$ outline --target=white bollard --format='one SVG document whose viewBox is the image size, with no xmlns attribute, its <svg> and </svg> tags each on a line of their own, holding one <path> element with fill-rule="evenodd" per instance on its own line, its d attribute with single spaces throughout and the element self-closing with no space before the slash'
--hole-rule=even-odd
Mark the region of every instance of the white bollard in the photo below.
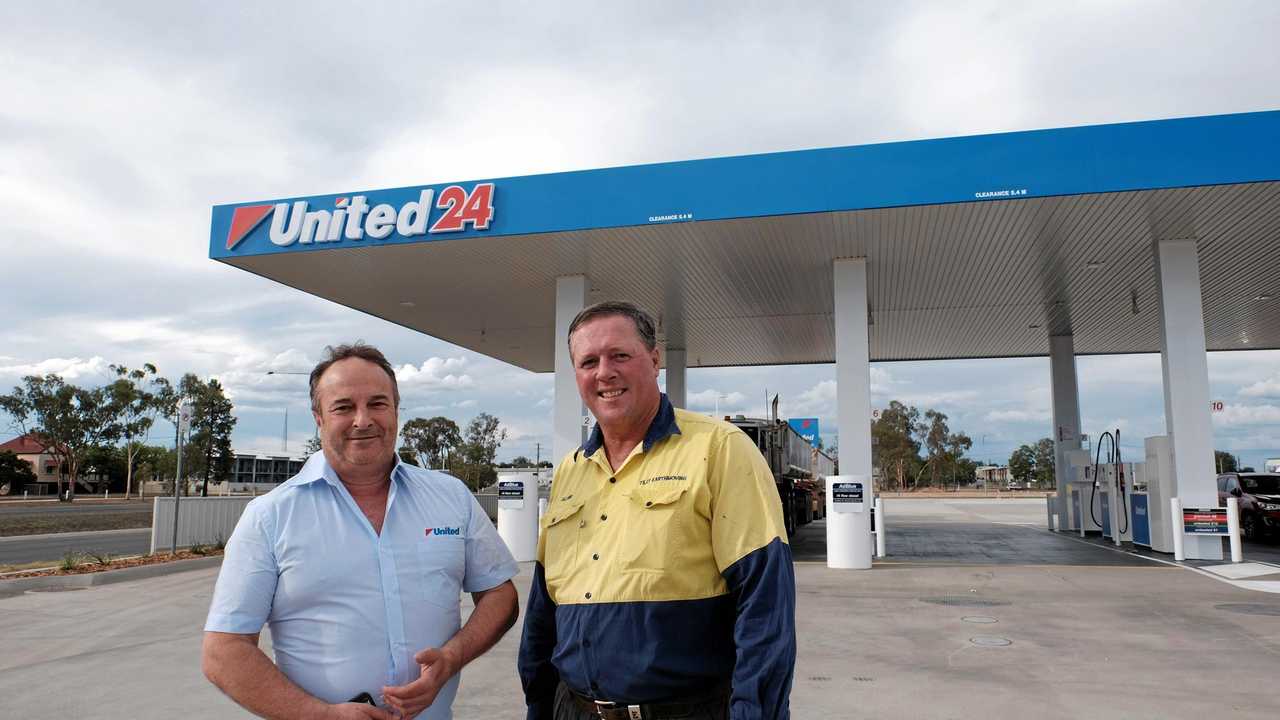
<svg viewBox="0 0 1280 720">
<path fill-rule="evenodd" d="M 497 526 L 499 535 L 505 543 L 517 562 L 535 561 L 538 542 L 538 484 L 536 474 L 527 472 L 501 473 L 498 477 L 499 493 Z"/>
<path fill-rule="evenodd" d="M 886 555 L 886 525 L 882 499 L 877 495 L 874 504 L 874 508 L 876 523 L 876 557 L 883 559 Z"/>
<path fill-rule="evenodd" d="M 1236 563 L 1242 562 L 1242 547 L 1239 512 L 1239 500 L 1235 497 L 1227 497 L 1227 513 L 1231 562 Z"/>
<path fill-rule="evenodd" d="M 1170 506 L 1171 520 L 1173 531 L 1174 554 L 1175 560 L 1180 562 L 1185 560 L 1184 543 L 1184 530 L 1182 518 L 1182 507 L 1179 497 L 1170 498 Z"/>
<path fill-rule="evenodd" d="M 826 477 L 827 485 L 826 509 L 827 513 L 826 529 L 827 535 L 827 567 L 834 569 L 871 569 L 874 550 L 870 528 L 870 515 L 867 500 L 873 491 L 871 477 L 863 475 L 833 476 Z M 841 502 L 836 502 L 836 485 L 842 489 Z"/>
<path fill-rule="evenodd" d="M 1047 525 L 1048 531 L 1055 531 L 1055 526 L 1056 514 L 1054 511 L 1054 498 L 1046 495 Z"/>
<path fill-rule="evenodd" d="M 109 498 L 109 488 L 108 490 L 104 490 L 104 500 L 108 500 Z"/>
</svg>

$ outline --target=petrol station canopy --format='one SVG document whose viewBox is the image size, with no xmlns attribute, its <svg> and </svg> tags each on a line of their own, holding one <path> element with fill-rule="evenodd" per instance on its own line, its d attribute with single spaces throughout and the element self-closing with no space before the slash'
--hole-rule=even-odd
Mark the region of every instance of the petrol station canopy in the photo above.
<svg viewBox="0 0 1280 720">
<path fill-rule="evenodd" d="M 833 263 L 838 258 L 866 257 L 871 361 L 1049 355 L 1049 336 L 1073 334 L 1075 354 L 1154 352 L 1161 350 L 1159 302 L 1153 248 L 1156 241 L 1194 239 L 1198 253 L 1207 350 L 1280 348 L 1280 111 L 1274 111 L 753 155 L 238 203 L 213 207 L 209 252 L 211 258 L 526 369 L 543 373 L 554 369 L 556 278 L 581 274 L 590 280 L 588 300 L 634 300 L 658 316 L 667 348 L 685 348 L 688 367 L 834 362 Z"/>
</svg>

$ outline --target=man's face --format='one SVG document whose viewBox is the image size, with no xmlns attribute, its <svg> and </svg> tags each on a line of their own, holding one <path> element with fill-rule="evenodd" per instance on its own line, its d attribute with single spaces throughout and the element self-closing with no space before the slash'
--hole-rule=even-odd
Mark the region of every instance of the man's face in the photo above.
<svg viewBox="0 0 1280 720">
<path fill-rule="evenodd" d="M 614 315 L 595 318 L 579 326 L 571 337 L 570 350 L 575 369 L 576 382 L 582 399 L 605 430 L 614 429 L 625 431 L 646 426 L 659 401 L 657 378 L 659 366 L 659 351 L 647 349 L 630 317 Z"/>
<path fill-rule="evenodd" d="M 314 414 L 322 439 L 326 459 L 338 473 L 367 471 L 373 466 L 388 466 L 394 462 L 398 423 L 397 412 L 391 380 L 379 366 L 359 358 L 348 358 L 334 363 L 324 373 L 317 384 L 317 410 Z"/>
</svg>

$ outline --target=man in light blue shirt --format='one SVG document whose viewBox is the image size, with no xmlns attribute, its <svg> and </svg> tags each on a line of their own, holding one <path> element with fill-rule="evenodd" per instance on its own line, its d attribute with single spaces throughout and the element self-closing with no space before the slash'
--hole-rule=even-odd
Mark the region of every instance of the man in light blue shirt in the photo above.
<svg viewBox="0 0 1280 720">
<path fill-rule="evenodd" d="M 359 344 L 334 347 L 311 374 L 311 400 L 324 445 L 294 478 L 249 504 L 228 543 L 205 628 L 202 662 L 208 679 L 250 711 L 265 718 L 402 718 L 449 719 L 461 667 L 490 648 L 514 623 L 519 610 L 512 579 L 518 568 L 487 516 L 466 487 L 453 477 L 401 463 L 395 452 L 399 398 L 393 368 L 376 348 Z M 275 664 L 256 645 L 262 625 L 271 626 Z M 476 606 L 465 626 L 461 623 L 460 592 L 471 592 Z"/>
</svg>

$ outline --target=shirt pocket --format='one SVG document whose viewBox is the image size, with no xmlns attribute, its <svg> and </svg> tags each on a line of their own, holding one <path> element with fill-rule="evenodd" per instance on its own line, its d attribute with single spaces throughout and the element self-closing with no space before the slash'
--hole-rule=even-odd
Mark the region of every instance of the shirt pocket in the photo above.
<svg viewBox="0 0 1280 720">
<path fill-rule="evenodd" d="M 420 539 L 417 543 L 417 553 L 418 569 L 421 577 L 423 598 L 430 604 L 449 609 L 458 608 L 461 592 L 461 584 L 465 566 L 465 540 L 460 536 L 429 536 Z"/>
<path fill-rule="evenodd" d="M 655 490 L 645 489 L 634 489 L 627 497 L 628 504 L 626 513 L 625 532 L 620 554 L 623 572 L 664 572 L 674 565 L 675 554 L 684 540 L 681 536 L 686 514 L 690 503 L 688 486 Z"/>
<path fill-rule="evenodd" d="M 578 545 L 583 516 L 582 509 L 585 501 L 563 499 L 549 505 L 542 518 L 542 531 L 545 535 L 545 542 L 543 562 L 544 571 L 547 578 L 565 578 L 570 573 L 578 553 Z"/>
</svg>

